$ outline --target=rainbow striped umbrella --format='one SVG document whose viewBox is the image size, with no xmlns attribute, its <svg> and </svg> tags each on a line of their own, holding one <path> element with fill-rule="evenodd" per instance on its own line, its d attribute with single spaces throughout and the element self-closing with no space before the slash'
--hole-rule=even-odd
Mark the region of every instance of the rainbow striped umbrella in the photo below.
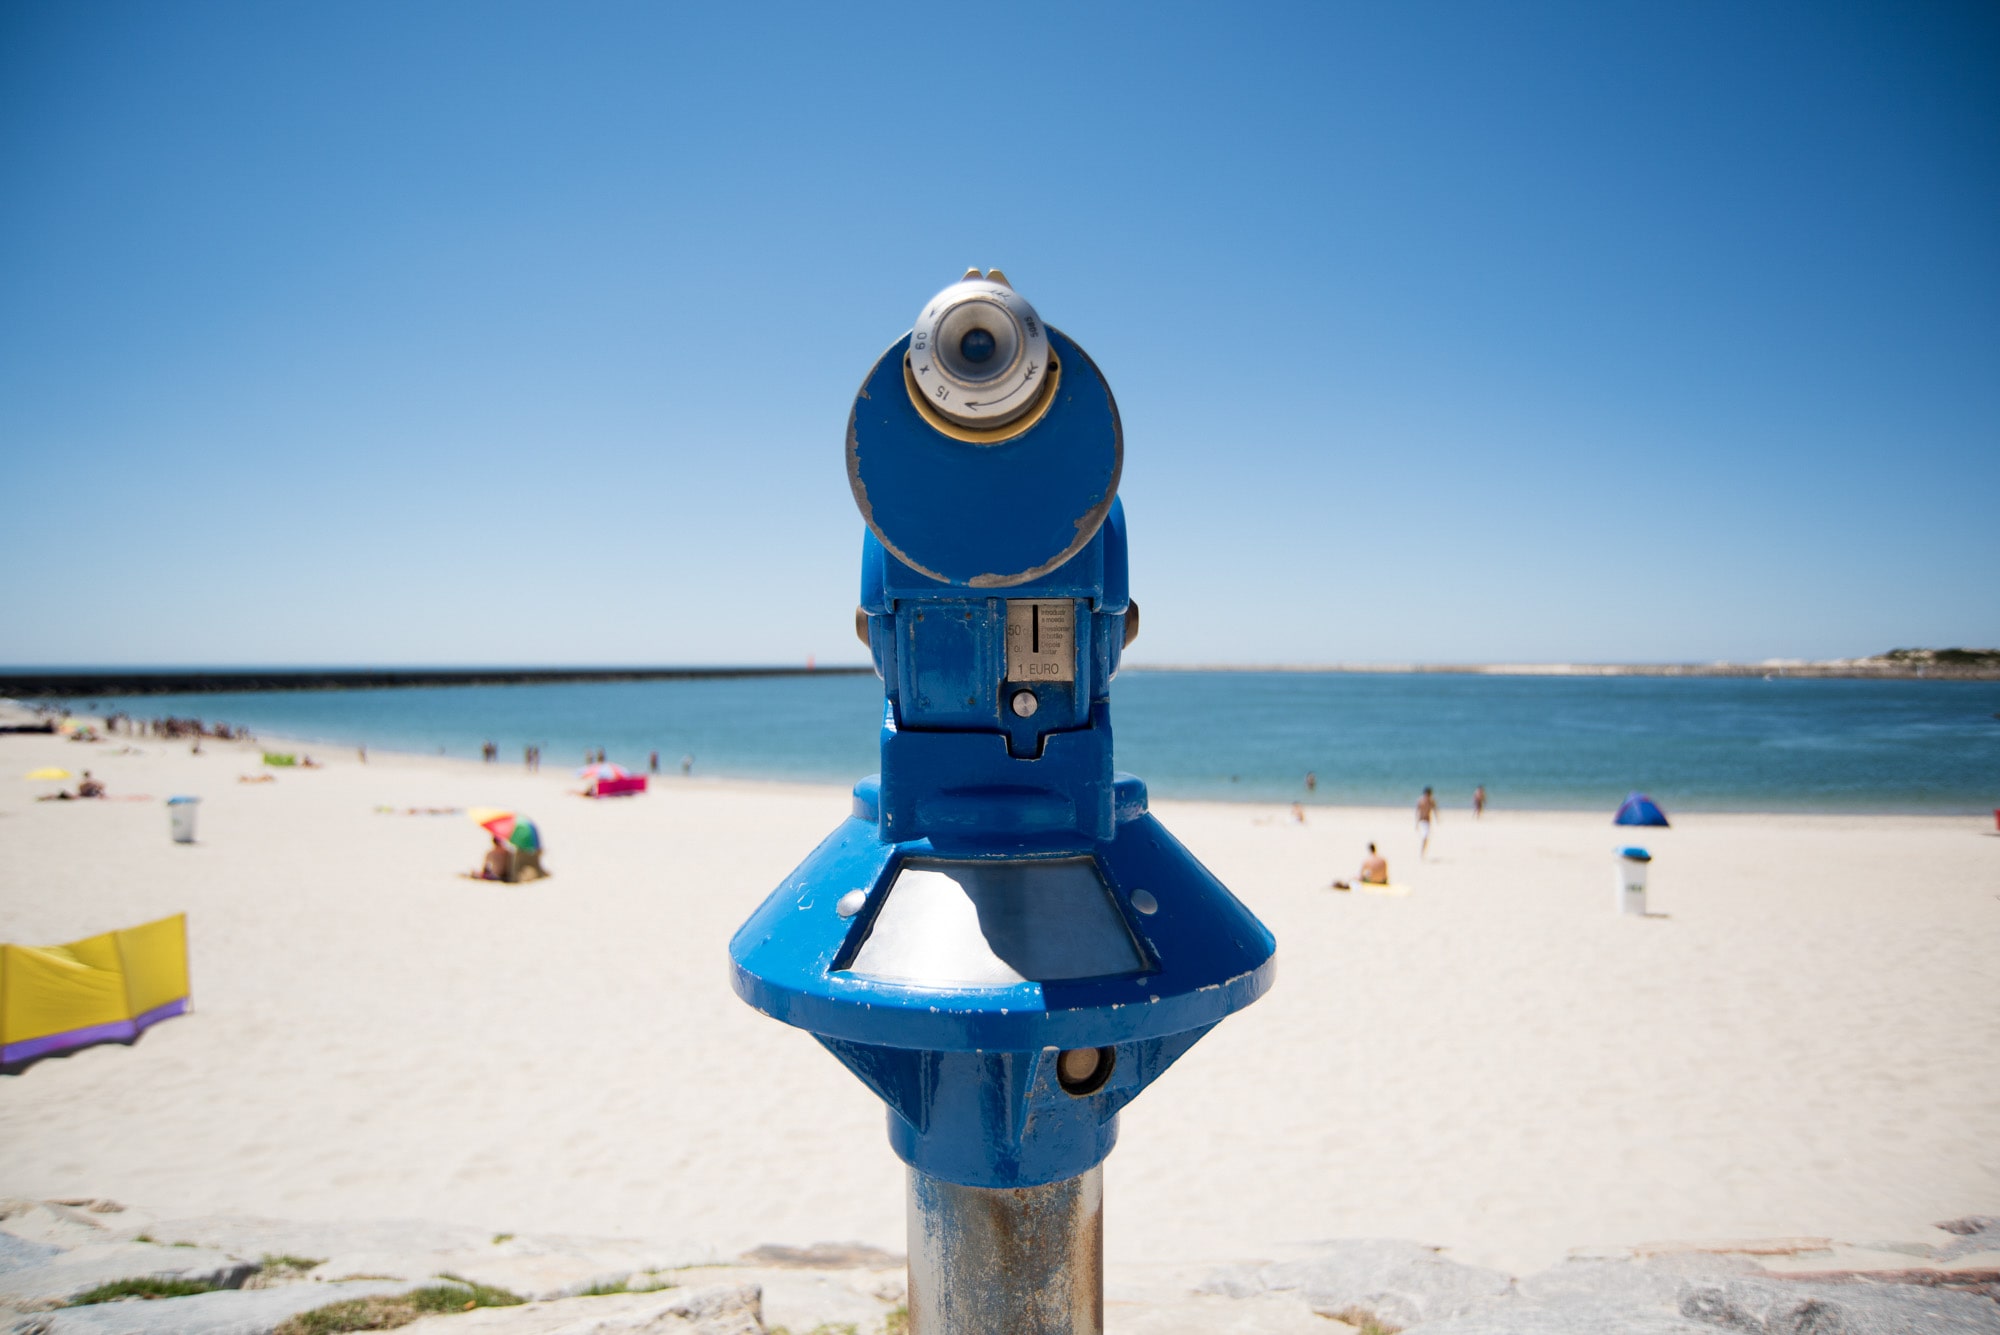
<svg viewBox="0 0 2000 1335">
<path fill-rule="evenodd" d="M 588 780 L 609 779 L 622 779 L 630 777 L 629 772 L 617 764 L 609 762 L 599 762 L 582 767 L 576 772 L 578 777 Z"/>
<path fill-rule="evenodd" d="M 489 831 L 496 838 L 522 851 L 534 851 L 540 848 L 538 828 L 529 820 L 511 811 L 501 809 L 476 807 L 468 813 L 474 823 Z"/>
</svg>

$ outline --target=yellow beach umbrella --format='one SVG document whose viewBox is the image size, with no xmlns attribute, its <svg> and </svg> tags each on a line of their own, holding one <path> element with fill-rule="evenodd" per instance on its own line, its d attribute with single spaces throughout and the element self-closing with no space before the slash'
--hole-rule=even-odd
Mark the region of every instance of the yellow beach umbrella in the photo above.
<svg viewBox="0 0 2000 1335">
<path fill-rule="evenodd" d="M 55 767 L 44 767 L 29 772 L 25 776 L 28 780 L 49 781 L 64 781 L 73 777 L 70 771 Z"/>
</svg>

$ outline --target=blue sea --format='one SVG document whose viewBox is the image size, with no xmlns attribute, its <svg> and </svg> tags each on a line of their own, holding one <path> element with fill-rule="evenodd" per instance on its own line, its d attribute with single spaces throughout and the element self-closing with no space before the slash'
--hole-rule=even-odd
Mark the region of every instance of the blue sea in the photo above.
<svg viewBox="0 0 2000 1335">
<path fill-rule="evenodd" d="M 1979 813 L 2000 805 L 2000 683 L 1703 678 L 1568 678 L 1459 675 L 1127 671 L 1112 690 L 1118 767 L 1140 774 L 1158 797 L 1405 804 L 1426 784 L 1456 807 L 1482 782 L 1494 807 L 1609 810 L 1630 790 L 1647 791 L 1670 810 Z M 325 744 L 477 758 L 486 739 L 517 764 L 527 743 L 543 747 L 545 768 L 574 766 L 595 749 L 636 770 L 655 749 L 670 772 L 692 754 L 697 774 L 845 783 L 877 769 L 881 685 L 871 674 L 792 677 L 133 697 L 92 702 L 92 709 L 197 717 Z M 1317 772 L 1317 793 L 1304 793 L 1305 772 Z"/>
</svg>

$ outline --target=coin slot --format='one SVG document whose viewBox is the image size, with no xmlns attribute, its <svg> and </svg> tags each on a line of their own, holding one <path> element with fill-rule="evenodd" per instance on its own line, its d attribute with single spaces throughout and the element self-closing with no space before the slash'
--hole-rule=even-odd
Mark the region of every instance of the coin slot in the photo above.
<svg viewBox="0 0 2000 1335">
<path fill-rule="evenodd" d="M 1008 599 L 1005 626 L 1006 680 L 1010 682 L 1074 682 L 1076 604 L 1068 600 Z"/>
</svg>

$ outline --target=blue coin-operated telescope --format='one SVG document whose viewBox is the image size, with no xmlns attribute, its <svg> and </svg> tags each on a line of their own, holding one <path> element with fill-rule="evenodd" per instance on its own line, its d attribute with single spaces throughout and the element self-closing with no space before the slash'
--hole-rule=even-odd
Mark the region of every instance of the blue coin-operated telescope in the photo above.
<svg viewBox="0 0 2000 1335">
<path fill-rule="evenodd" d="M 856 784 L 852 813 L 760 907 L 730 942 L 736 992 L 766 1014 L 809 1031 L 887 1103 L 890 1144 L 910 1167 L 909 1308 L 914 1335 L 1019 1335 L 1102 1331 L 1102 1162 L 1115 1144 L 1117 1113 L 1223 1017 L 1260 997 L 1274 979 L 1274 938 L 1148 811 L 1144 783 L 1114 771 L 1108 689 L 1139 622 L 1128 592 L 1120 417 L 1108 385 L 1083 350 L 1039 318 L 999 271 L 972 272 L 936 296 L 866 376 L 847 433 L 847 473 L 866 525 L 857 627 L 885 684 L 880 773 Z"/>
</svg>

